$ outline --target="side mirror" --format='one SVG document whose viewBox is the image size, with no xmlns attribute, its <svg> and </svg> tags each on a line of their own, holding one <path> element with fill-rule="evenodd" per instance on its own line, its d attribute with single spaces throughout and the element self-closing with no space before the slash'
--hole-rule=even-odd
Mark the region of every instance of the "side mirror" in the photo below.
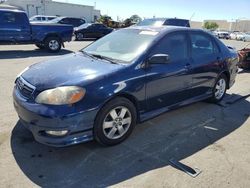
<svg viewBox="0 0 250 188">
<path fill-rule="evenodd" d="M 148 62 L 150 63 L 148 64 L 164 64 L 169 63 L 170 57 L 169 59 L 169 55 L 165 54 L 157 54 L 153 55 L 153 56 L 149 58 Z"/>
</svg>

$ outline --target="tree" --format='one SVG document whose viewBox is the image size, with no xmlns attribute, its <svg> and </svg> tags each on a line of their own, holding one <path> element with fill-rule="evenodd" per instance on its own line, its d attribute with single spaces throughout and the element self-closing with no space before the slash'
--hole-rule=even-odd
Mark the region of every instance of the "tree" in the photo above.
<svg viewBox="0 0 250 188">
<path fill-rule="evenodd" d="M 207 21 L 205 22 L 203 27 L 206 29 L 210 29 L 209 30 L 213 29 L 214 30 L 218 28 L 220 26 L 215 22 L 209 22 Z"/>
<path fill-rule="evenodd" d="M 109 22 L 113 20 L 112 19 L 110 16 L 106 15 L 101 15 L 99 19 L 97 20 L 98 22 L 103 24 L 107 26 L 109 26 Z"/>
<path fill-rule="evenodd" d="M 130 20 L 134 23 L 138 23 L 143 20 L 142 19 L 140 16 L 136 15 L 132 15 L 130 18 Z"/>
</svg>

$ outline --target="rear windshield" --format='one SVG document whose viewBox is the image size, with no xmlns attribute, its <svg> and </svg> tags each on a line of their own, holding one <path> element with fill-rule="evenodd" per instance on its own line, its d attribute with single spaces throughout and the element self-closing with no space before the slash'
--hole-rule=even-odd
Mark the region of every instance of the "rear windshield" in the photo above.
<svg viewBox="0 0 250 188">
<path fill-rule="evenodd" d="M 189 21 L 188 20 L 176 19 L 168 19 L 164 22 L 164 26 L 165 25 L 177 26 L 190 27 Z"/>
</svg>

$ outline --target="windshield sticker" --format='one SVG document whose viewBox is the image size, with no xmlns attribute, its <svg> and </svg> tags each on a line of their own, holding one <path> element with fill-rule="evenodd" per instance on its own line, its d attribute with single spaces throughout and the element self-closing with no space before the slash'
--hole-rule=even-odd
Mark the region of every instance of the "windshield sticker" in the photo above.
<svg viewBox="0 0 250 188">
<path fill-rule="evenodd" d="M 142 31 L 138 34 L 145 35 L 153 35 L 154 36 L 158 34 L 158 32 L 154 31 Z"/>
</svg>

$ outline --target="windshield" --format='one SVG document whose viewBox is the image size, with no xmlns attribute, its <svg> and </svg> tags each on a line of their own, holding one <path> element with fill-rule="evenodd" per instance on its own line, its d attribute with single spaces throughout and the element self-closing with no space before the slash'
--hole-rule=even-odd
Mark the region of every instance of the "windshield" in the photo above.
<svg viewBox="0 0 250 188">
<path fill-rule="evenodd" d="M 60 17 L 56 17 L 58 18 L 55 18 L 47 22 L 53 23 L 57 23 L 63 18 Z"/>
<path fill-rule="evenodd" d="M 84 49 L 82 50 L 85 52 L 89 54 L 99 55 L 123 62 L 124 63 L 129 63 L 133 60 L 139 55 L 146 50 L 146 49 L 156 36 L 159 33 L 155 31 L 145 31 L 134 29 L 121 29 L 123 30 L 116 31 L 104 37 L 93 43 Z"/>
<path fill-rule="evenodd" d="M 164 23 L 166 19 L 146 19 L 137 24 L 139 26 L 162 26 Z"/>
</svg>

